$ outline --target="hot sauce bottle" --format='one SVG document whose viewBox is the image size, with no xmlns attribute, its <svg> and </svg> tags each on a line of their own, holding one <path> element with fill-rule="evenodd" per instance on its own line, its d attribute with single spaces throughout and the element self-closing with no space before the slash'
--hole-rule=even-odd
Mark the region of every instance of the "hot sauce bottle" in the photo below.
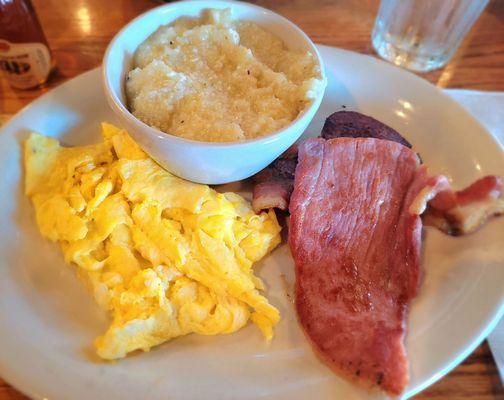
<svg viewBox="0 0 504 400">
<path fill-rule="evenodd" d="M 38 87 L 47 81 L 54 64 L 48 44 L 32 4 L 30 0 L 0 0 L 0 71 L 14 88 L 23 89 Z"/>
</svg>

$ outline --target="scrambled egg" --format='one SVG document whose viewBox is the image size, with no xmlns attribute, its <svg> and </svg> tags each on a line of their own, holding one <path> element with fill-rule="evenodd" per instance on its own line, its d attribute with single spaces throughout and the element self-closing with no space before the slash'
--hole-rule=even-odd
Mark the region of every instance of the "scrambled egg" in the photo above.
<svg viewBox="0 0 504 400">
<path fill-rule="evenodd" d="M 210 335 L 230 333 L 240 329 L 251 319 L 261 330 L 267 339 L 272 338 L 274 325 L 279 321 L 279 313 L 260 292 L 265 286 L 254 274 L 251 266 L 271 251 L 280 241 L 280 227 L 273 212 L 256 214 L 242 197 L 233 193 L 220 194 L 207 186 L 189 182 L 176 177 L 165 171 L 144 153 L 125 131 L 104 123 L 102 129 L 104 141 L 98 144 L 64 149 L 56 140 L 33 133 L 25 144 L 26 192 L 34 204 L 38 226 L 42 235 L 52 241 L 60 242 L 66 262 L 77 264 L 79 276 L 86 282 L 100 307 L 111 312 L 113 320 L 108 330 L 95 341 L 97 354 L 104 359 L 118 359 L 137 349 L 147 351 L 152 347 L 172 338 L 191 333 Z"/>
</svg>

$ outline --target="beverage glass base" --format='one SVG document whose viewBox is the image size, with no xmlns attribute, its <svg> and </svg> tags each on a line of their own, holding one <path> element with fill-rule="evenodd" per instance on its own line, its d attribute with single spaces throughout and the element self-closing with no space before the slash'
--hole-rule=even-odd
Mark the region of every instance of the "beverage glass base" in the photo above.
<svg viewBox="0 0 504 400">
<path fill-rule="evenodd" d="M 454 54 L 456 50 L 485 7 L 489 0 L 381 0 L 379 9 L 372 35 L 372 44 L 377 53 L 384 59 L 397 65 L 414 71 L 425 72 L 443 67 Z"/>
<path fill-rule="evenodd" d="M 375 50 L 381 58 L 394 64 L 401 67 L 418 72 L 426 72 L 441 68 L 446 64 L 451 57 L 451 54 L 446 54 L 442 56 L 423 55 L 418 50 L 413 47 L 411 49 L 407 50 L 383 39 L 382 35 L 373 35 L 372 43 Z"/>
</svg>

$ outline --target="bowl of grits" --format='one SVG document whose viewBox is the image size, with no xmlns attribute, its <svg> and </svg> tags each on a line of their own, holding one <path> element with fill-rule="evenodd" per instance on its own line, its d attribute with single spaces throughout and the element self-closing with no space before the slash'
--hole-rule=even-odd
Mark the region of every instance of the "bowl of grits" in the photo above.
<svg viewBox="0 0 504 400">
<path fill-rule="evenodd" d="M 103 62 L 103 78 L 107 101 L 124 126 L 147 153 L 166 169 L 182 178 L 201 183 L 218 184 L 244 179 L 264 168 L 297 140 L 315 115 L 323 97 L 326 81 L 322 60 L 314 44 L 297 26 L 279 15 L 258 6 L 234 1 L 183 1 L 161 6 L 139 16 L 123 28 L 114 38 L 107 49 Z"/>
</svg>

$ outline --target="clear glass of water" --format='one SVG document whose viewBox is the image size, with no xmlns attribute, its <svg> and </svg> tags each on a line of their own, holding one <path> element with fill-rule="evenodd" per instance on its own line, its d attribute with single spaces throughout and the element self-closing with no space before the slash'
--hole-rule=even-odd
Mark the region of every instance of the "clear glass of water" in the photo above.
<svg viewBox="0 0 504 400">
<path fill-rule="evenodd" d="M 379 56 L 395 64 L 412 70 L 425 72 L 444 66 L 453 55 L 465 36 L 477 19 L 487 4 L 489 0 L 382 0 L 372 35 L 372 43 Z"/>
</svg>

